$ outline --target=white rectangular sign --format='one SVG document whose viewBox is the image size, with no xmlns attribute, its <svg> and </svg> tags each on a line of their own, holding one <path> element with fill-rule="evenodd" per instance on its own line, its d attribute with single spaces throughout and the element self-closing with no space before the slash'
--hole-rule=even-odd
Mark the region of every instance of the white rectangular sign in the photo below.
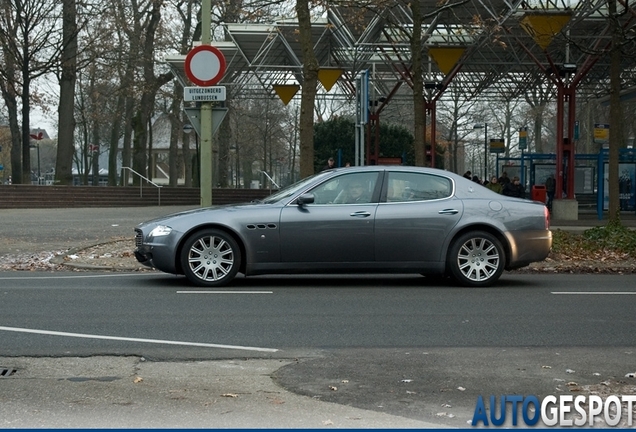
<svg viewBox="0 0 636 432">
<path fill-rule="evenodd" d="M 184 101 L 198 101 L 202 102 L 211 101 L 226 101 L 226 86 L 212 86 L 210 87 L 184 87 Z"/>
</svg>

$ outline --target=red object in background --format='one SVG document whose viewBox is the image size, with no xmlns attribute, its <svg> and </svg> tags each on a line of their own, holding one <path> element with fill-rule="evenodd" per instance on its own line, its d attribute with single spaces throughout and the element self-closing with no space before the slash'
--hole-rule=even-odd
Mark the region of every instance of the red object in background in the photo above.
<svg viewBox="0 0 636 432">
<path fill-rule="evenodd" d="M 42 140 L 43 138 L 43 132 L 39 132 L 36 136 L 36 134 L 30 134 L 30 137 L 33 139 L 38 140 Z"/>
<path fill-rule="evenodd" d="M 532 185 L 531 195 L 531 199 L 534 201 L 540 201 L 538 202 L 546 203 L 546 199 L 547 195 L 546 187 L 542 185 L 534 185 L 533 187 Z"/>
</svg>

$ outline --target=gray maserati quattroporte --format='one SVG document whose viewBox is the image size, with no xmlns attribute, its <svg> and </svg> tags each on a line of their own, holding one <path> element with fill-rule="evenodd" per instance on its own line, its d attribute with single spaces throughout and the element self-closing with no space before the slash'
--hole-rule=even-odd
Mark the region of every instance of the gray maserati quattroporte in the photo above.
<svg viewBox="0 0 636 432">
<path fill-rule="evenodd" d="M 183 274 L 195 285 L 211 287 L 228 284 L 239 272 L 245 275 L 299 273 L 410 273 L 451 276 L 461 285 L 475 287 L 490 286 L 498 280 L 504 270 L 515 269 L 546 258 L 552 245 L 548 210 L 543 203 L 503 196 L 458 175 L 438 169 L 401 166 L 365 166 L 328 170 L 304 179 L 257 202 L 235 205 L 205 208 L 179 213 L 142 223 L 136 227 L 136 259 L 145 265 L 173 274 Z"/>
</svg>

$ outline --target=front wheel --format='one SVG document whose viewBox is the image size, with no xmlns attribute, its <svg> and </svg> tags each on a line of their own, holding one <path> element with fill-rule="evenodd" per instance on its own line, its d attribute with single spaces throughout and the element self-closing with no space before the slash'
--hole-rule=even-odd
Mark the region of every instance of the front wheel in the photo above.
<svg viewBox="0 0 636 432">
<path fill-rule="evenodd" d="M 200 286 L 211 287 L 222 286 L 230 282 L 236 275 L 240 267 L 241 256 L 238 244 L 231 236 L 223 231 L 214 229 L 206 229 L 195 233 L 188 238 L 184 244 L 181 254 L 181 264 L 185 275 L 190 282 Z"/>
<path fill-rule="evenodd" d="M 448 265 L 454 278 L 462 285 L 472 287 L 483 287 L 490 286 L 496 282 L 503 272 L 505 263 L 505 256 L 503 247 L 501 243 L 496 237 L 489 233 L 484 231 L 467 232 L 461 236 L 452 244 L 448 258 Z"/>
</svg>

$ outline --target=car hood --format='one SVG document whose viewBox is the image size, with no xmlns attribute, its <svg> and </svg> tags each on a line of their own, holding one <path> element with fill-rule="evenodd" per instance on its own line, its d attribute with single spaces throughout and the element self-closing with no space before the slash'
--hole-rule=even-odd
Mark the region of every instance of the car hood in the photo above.
<svg viewBox="0 0 636 432">
<path fill-rule="evenodd" d="M 266 207 L 271 208 L 272 204 L 264 204 L 256 202 L 254 203 L 250 203 L 232 204 L 195 209 L 169 214 L 143 222 L 137 225 L 137 228 L 142 228 L 152 225 L 169 224 L 178 221 L 185 221 L 190 219 L 199 217 L 201 214 L 205 213 L 209 215 L 234 212 L 248 208 L 255 210 Z"/>
</svg>

